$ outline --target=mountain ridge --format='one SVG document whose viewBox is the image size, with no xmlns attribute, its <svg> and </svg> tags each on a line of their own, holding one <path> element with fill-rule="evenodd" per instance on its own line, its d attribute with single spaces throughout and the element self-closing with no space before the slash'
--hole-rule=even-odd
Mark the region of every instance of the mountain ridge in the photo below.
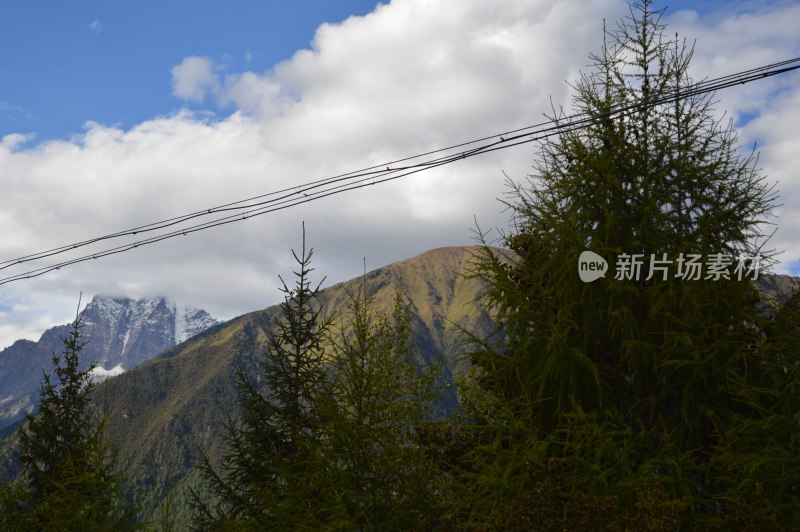
<svg viewBox="0 0 800 532">
<path fill-rule="evenodd" d="M 260 367 L 268 334 L 280 313 L 278 304 L 212 326 L 195 336 L 151 358 L 137 367 L 101 384 L 95 400 L 106 415 L 108 435 L 118 446 L 120 463 L 130 481 L 130 492 L 142 506 L 145 518 L 155 515 L 160 504 L 171 494 L 176 495 L 177 517 L 186 520 L 189 510 L 185 499 L 188 487 L 200 488 L 197 466 L 202 451 L 216 464 L 225 449 L 221 436 L 226 422 L 236 422 L 238 409 L 234 370 L 238 366 L 256 383 L 262 382 Z M 442 384 L 448 385 L 467 365 L 463 355 L 468 352 L 465 330 L 481 336 L 493 329 L 494 323 L 484 301 L 486 286 L 473 276 L 472 260 L 481 249 L 476 247 L 450 247 L 436 249 L 366 272 L 361 276 L 325 287 L 319 301 L 326 316 L 345 308 L 349 297 L 363 287 L 375 303 L 375 311 L 385 314 L 389 313 L 398 290 L 407 302 L 412 315 L 412 340 L 418 351 L 420 365 L 442 362 Z M 786 276 L 764 278 L 759 284 L 759 291 L 774 293 L 776 297 L 800 289 L 800 280 Z M 456 397 L 452 386 L 445 386 L 441 407 L 454 407 Z M 11 467 L 0 463 L 0 474 L 14 474 Z M 7 446 L 0 454 L 0 459 L 12 460 Z"/>
<path fill-rule="evenodd" d="M 96 380 L 134 368 L 149 358 L 219 322 L 203 310 L 180 305 L 160 296 L 137 299 L 120 296 L 97 295 L 83 308 L 82 337 L 86 343 L 81 354 L 82 367 L 86 367 L 92 362 L 98 363 L 95 373 Z M 53 353 L 60 354 L 64 348 L 60 338 L 68 333 L 69 325 L 57 325 L 45 331 L 38 341 L 19 340 L 0 352 L 0 429 L 24 418 L 24 413 L 35 408 L 43 371 L 51 371 Z"/>
<path fill-rule="evenodd" d="M 120 459 L 132 480 L 132 491 L 148 511 L 153 511 L 169 493 L 185 494 L 186 487 L 197 487 L 197 473 L 194 468 L 200 458 L 200 449 L 216 462 L 224 449 L 220 436 L 228 419 L 236 421 L 238 408 L 234 369 L 239 366 L 256 382 L 261 382 L 260 366 L 268 334 L 279 315 L 279 304 L 261 310 L 248 313 L 211 328 L 189 340 L 168 350 L 138 367 L 117 377 L 98 396 L 108 415 L 108 435 L 119 444 Z M 440 405 L 443 410 L 456 405 L 455 390 L 449 385 L 465 363 L 460 357 L 465 351 L 464 330 L 475 332 L 488 331 L 493 321 L 479 303 L 484 285 L 469 275 L 471 258 L 477 248 L 462 247 L 436 249 L 368 272 L 361 276 L 326 287 L 318 300 L 324 315 L 333 315 L 345 308 L 350 294 L 365 286 L 378 314 L 390 314 L 397 290 L 402 293 L 411 313 L 412 341 L 417 348 L 418 362 L 422 366 L 438 363 L 442 366 L 441 382 L 445 385 Z"/>
</svg>

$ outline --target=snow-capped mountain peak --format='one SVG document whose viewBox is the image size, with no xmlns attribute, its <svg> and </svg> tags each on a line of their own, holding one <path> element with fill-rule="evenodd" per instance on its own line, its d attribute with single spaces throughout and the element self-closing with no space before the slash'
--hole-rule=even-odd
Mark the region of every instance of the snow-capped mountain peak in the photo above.
<svg viewBox="0 0 800 532">
<path fill-rule="evenodd" d="M 184 341 L 218 322 L 205 311 L 175 303 L 163 297 L 151 297 L 139 299 L 98 295 L 86 307 L 83 315 L 84 335 L 91 334 L 95 343 L 100 343 L 97 361 L 99 366 L 110 368 L 120 364 L 128 370 L 155 354 Z"/>
<path fill-rule="evenodd" d="M 86 343 L 80 354 L 81 365 L 86 368 L 91 362 L 98 362 L 93 374 L 97 381 L 130 369 L 219 323 L 206 312 L 170 301 L 163 297 L 133 298 L 97 295 L 87 304 L 83 312 L 81 338 Z M 0 427 L 19 418 L 22 411 L 34 407 L 43 371 L 52 371 L 51 357 L 53 353 L 62 353 L 63 347 L 60 337 L 68 335 L 69 325 L 62 325 L 47 330 L 38 342 L 22 341 L 0 351 Z"/>
</svg>

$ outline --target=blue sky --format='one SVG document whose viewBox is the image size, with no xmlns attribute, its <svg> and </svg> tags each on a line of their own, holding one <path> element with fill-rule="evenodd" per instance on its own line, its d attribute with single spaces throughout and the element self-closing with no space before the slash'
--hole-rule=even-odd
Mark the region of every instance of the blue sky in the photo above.
<svg viewBox="0 0 800 532">
<path fill-rule="evenodd" d="M 0 261 L 473 139 L 540 122 L 553 104 L 570 108 L 570 86 L 602 44 L 602 19 L 611 25 L 628 11 L 623 0 L 394 0 L 382 4 L 357 0 L 244 1 L 40 1 L 0 3 L 0 214 Z M 535 148 L 526 145 L 381 185 L 59 271 L 27 281 L 0 285 L 0 349 L 19 338 L 37 339 L 45 328 L 71 319 L 79 292 L 85 301 L 97 293 L 138 297 L 162 295 L 225 319 L 278 302 L 277 276 L 291 270 L 290 249 L 298 246 L 304 220 L 319 274 L 334 283 L 359 275 L 366 257 L 368 270 L 441 246 L 471 244 L 475 222 L 499 232 L 508 226 L 508 215 L 496 199 L 504 194 L 506 176 L 521 180 L 530 170 Z M 691 71 L 695 78 L 713 77 L 800 56 L 800 1 L 701 1 L 671 2 L 664 23 L 696 45 Z M 758 142 L 762 172 L 782 192 L 773 247 L 783 251 L 781 271 L 800 274 L 800 131 L 800 76 L 792 74 L 719 93 L 717 113 L 735 119 L 744 146 Z"/>
<path fill-rule="evenodd" d="M 308 47 L 318 26 L 325 22 L 340 22 L 350 16 L 368 14 L 378 3 L 373 0 L 323 0 L 261 1 L 157 0 L 129 1 L 83 0 L 79 2 L 45 1 L 3 2 L 0 19 L 0 69 L 4 74 L 0 89 L 0 136 L 15 132 L 35 133 L 37 142 L 83 132 L 83 124 L 89 120 L 128 128 L 143 120 L 175 110 L 182 103 L 170 94 L 170 69 L 187 55 L 211 56 L 223 68 L 237 71 L 246 69 L 265 70 L 282 60 L 289 59 L 296 50 Z"/>
<path fill-rule="evenodd" d="M 174 111 L 182 104 L 169 92 L 171 68 L 188 55 L 207 56 L 217 62 L 220 69 L 232 72 L 244 70 L 264 71 L 291 57 L 297 50 L 309 47 L 319 24 L 340 22 L 351 16 L 362 16 L 372 11 L 378 2 L 374 0 L 335 0 L 251 1 L 168 0 L 120 1 L 90 0 L 72 2 L 50 1 L 4 2 L 0 19 L 0 49 L 12 52 L 0 55 L 0 71 L 5 73 L 0 90 L 0 137 L 9 133 L 33 133 L 35 142 L 68 137 L 81 131 L 88 120 L 128 128 L 148 118 Z M 668 12 L 689 8 L 703 14 L 729 8 L 732 2 L 721 0 L 684 1 L 668 3 Z M 212 106 L 194 105 L 193 108 L 225 112 Z"/>
</svg>

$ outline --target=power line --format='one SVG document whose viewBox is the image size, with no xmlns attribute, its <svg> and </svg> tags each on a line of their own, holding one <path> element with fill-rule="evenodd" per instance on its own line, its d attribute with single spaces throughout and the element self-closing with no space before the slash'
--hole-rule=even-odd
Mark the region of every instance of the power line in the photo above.
<svg viewBox="0 0 800 532">
<path fill-rule="evenodd" d="M 800 57 L 700 82 L 666 93 L 662 97 L 615 107 L 606 113 L 592 116 L 581 113 L 473 140 L 350 172 L 279 190 L 179 216 L 0 262 L 0 270 L 64 253 L 102 241 L 174 228 L 186 222 L 216 214 L 236 212 L 219 218 L 186 227 L 174 229 L 140 240 L 0 279 L 0 285 L 19 280 L 28 279 L 75 264 L 129 251 L 150 244 L 285 209 L 333 195 L 390 181 L 467 158 L 540 140 L 585 128 L 607 118 L 632 114 L 647 108 L 655 107 L 800 69 Z M 412 161 L 431 156 L 435 157 L 419 162 Z"/>
<path fill-rule="evenodd" d="M 391 166 L 419 158 L 494 139 L 500 139 L 499 144 L 504 144 L 526 135 L 526 131 L 541 131 L 546 126 L 554 125 L 556 121 L 548 121 L 542 123 L 486 137 L 404 158 L 359 170 L 245 199 L 219 206 L 201 210 L 192 213 L 113 233 L 10 260 L 0 262 L 0 270 L 8 268 L 12 266 L 66 252 L 101 241 L 164 229 L 194 219 L 212 214 L 235 210 L 243 210 L 268 203 L 279 202 L 290 196 L 303 194 L 318 187 L 345 180 L 350 180 L 383 174 Z M 695 91 L 711 92 L 723 88 L 723 84 L 738 84 L 753 80 L 742 81 L 743 76 L 762 78 L 764 72 L 795 63 L 798 58 L 765 66 L 739 73 L 701 82 L 691 87 Z M 579 119 L 591 121 L 595 119 L 578 114 L 561 119 L 569 123 L 578 123 Z M 640 104 L 632 105 L 611 110 L 613 114 L 637 108 Z M 672 96 L 651 103 L 659 106 Z M 276 197 L 270 200 L 252 203 L 256 200 L 262 200 L 269 197 Z M 692 96 L 690 92 L 685 92 L 684 97 Z M 562 126 L 555 125 L 555 130 Z"/>
</svg>

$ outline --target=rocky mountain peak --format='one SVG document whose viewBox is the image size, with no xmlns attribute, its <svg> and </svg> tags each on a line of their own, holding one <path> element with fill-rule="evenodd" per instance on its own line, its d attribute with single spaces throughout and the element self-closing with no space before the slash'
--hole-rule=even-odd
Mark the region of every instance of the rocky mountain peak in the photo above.
<svg viewBox="0 0 800 532">
<path fill-rule="evenodd" d="M 94 374 L 97 380 L 129 370 L 162 352 L 219 323 L 205 311 L 175 303 L 161 296 L 138 299 L 121 296 L 96 295 L 84 308 L 81 335 L 86 344 L 81 353 L 81 361 L 85 366 L 94 361 L 98 364 Z M 69 324 L 47 329 L 38 342 L 19 341 L 0 352 L 0 427 L 19 418 L 35 404 L 43 369 L 48 372 L 51 368 L 51 355 L 63 351 L 61 337 L 68 334 Z"/>
</svg>

